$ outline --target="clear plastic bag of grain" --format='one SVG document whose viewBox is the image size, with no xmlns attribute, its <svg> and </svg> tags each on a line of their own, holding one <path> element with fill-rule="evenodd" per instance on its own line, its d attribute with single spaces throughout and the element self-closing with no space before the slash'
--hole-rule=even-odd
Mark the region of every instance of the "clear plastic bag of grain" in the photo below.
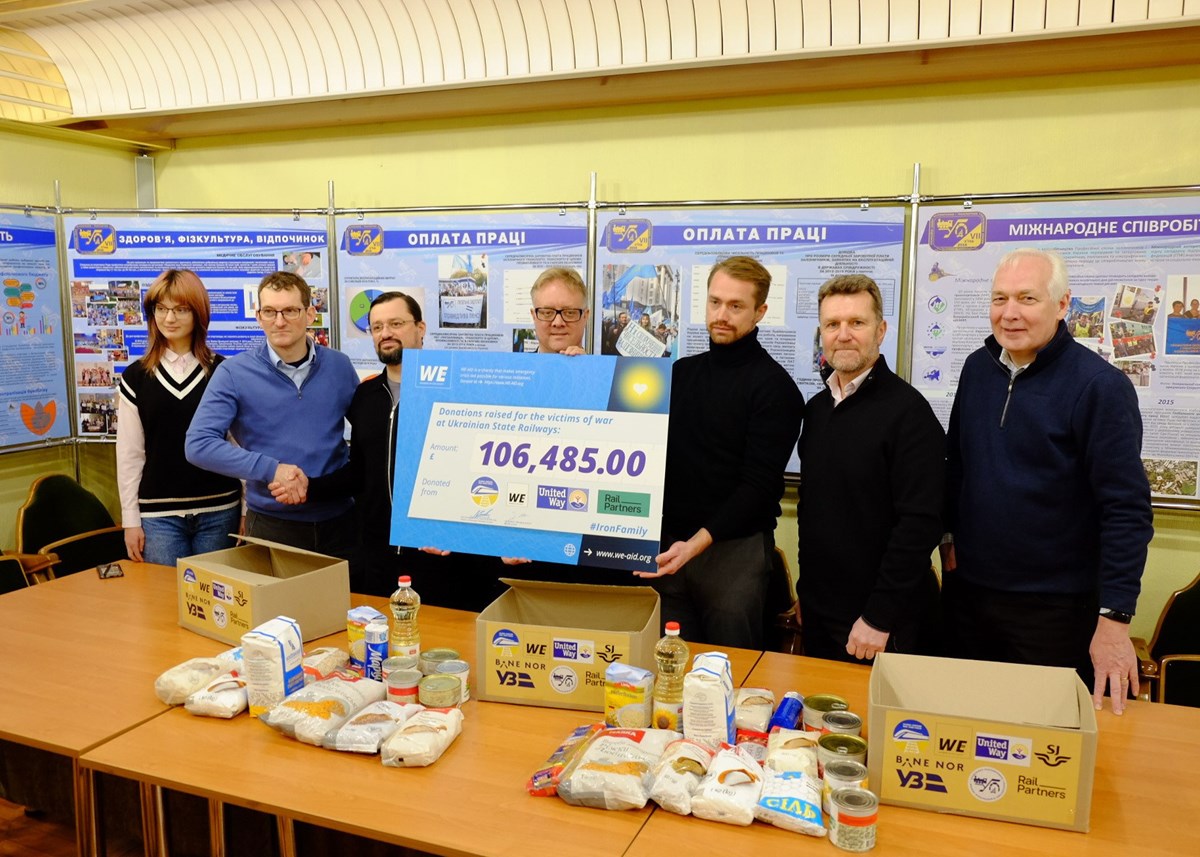
<svg viewBox="0 0 1200 857">
<path fill-rule="evenodd" d="M 421 767 L 431 765 L 441 757 L 461 732 L 463 720 L 462 710 L 457 708 L 441 709 L 429 708 L 415 715 L 408 720 L 381 745 L 381 759 L 384 766 L 407 767 Z"/>
<path fill-rule="evenodd" d="M 671 730 L 613 728 L 598 732 L 565 768 L 558 784 L 558 796 L 570 804 L 615 810 L 636 809 L 646 806 L 653 779 L 653 771 L 668 745 L 683 736 Z"/>
<path fill-rule="evenodd" d="M 263 723 L 303 742 L 320 746 L 329 731 L 338 728 L 367 705 L 382 700 L 386 692 L 383 684 L 364 678 L 347 670 L 336 672 L 328 678 L 305 686 L 293 693 L 259 717 Z"/>
<path fill-rule="evenodd" d="M 370 703 L 339 727 L 329 731 L 322 740 L 323 747 L 340 751 L 373 754 L 378 753 L 381 745 L 410 718 L 425 710 L 423 706 L 415 703 L 402 704 L 387 700 Z"/>
<path fill-rule="evenodd" d="M 818 745 L 819 733 L 793 729 L 779 729 L 769 735 L 764 766 L 778 772 L 802 772 L 814 779 L 818 779 Z"/>
<path fill-rule="evenodd" d="M 692 797 L 713 759 L 715 751 L 703 743 L 683 738 L 669 744 L 654 771 L 649 797 L 664 809 L 682 815 L 690 815 Z"/>
<path fill-rule="evenodd" d="M 191 713 L 200 716 L 208 716 L 229 719 L 246 710 L 248 706 L 248 698 L 245 680 L 238 675 L 237 671 L 231 671 L 218 676 L 203 688 L 189 695 L 183 706 Z"/>
<path fill-rule="evenodd" d="M 242 647 L 235 647 L 212 657 L 193 658 L 168 669 L 155 679 L 155 694 L 165 705 L 182 705 L 190 695 L 203 688 L 211 681 L 222 674 L 242 667 Z"/>
<path fill-rule="evenodd" d="M 751 825 L 755 816 L 755 808 L 760 797 L 763 783 L 763 771 L 758 762 L 741 748 L 727 746 L 717 752 L 706 774 L 692 798 L 692 814 L 699 818 L 744 826 Z"/>
<path fill-rule="evenodd" d="M 775 705 L 774 691 L 764 688 L 743 688 L 737 690 L 735 706 L 735 729 L 766 734 Z"/>
</svg>

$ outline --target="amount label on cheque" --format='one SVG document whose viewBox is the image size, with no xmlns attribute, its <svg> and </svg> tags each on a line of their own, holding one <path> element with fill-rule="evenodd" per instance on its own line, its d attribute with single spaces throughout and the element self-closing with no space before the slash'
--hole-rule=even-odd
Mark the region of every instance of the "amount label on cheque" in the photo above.
<svg viewBox="0 0 1200 857">
<path fill-rule="evenodd" d="M 663 415 L 604 411 L 434 403 L 408 513 L 409 517 L 581 534 L 606 534 L 646 538 L 661 518 L 661 495 L 665 466 L 665 445 L 614 440 L 653 436 L 652 427 L 661 426 Z"/>
</svg>

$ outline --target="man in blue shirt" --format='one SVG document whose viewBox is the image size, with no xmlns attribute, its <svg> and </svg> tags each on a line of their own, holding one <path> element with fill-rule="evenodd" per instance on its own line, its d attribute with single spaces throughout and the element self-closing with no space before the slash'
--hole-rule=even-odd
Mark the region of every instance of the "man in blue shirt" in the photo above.
<svg viewBox="0 0 1200 857">
<path fill-rule="evenodd" d="M 307 475 L 324 475 L 337 469 L 347 461 L 344 418 L 359 380 L 348 356 L 313 342 L 306 333 L 315 316 L 308 284 L 298 275 L 280 271 L 265 276 L 259 285 L 257 317 L 266 337 L 262 343 L 224 362 L 215 370 L 187 433 L 185 453 L 189 462 L 208 470 L 245 480 L 247 508 L 245 531 L 250 535 L 348 559 L 353 543 L 352 499 L 341 497 L 289 506 L 277 502 L 268 487 L 271 482 L 307 481 Z"/>
</svg>

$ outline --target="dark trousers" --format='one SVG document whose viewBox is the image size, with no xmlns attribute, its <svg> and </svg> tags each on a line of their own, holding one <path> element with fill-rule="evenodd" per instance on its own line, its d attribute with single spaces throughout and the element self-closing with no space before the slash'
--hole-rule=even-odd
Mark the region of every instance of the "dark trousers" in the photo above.
<svg viewBox="0 0 1200 857">
<path fill-rule="evenodd" d="M 764 636 L 763 619 L 767 582 L 774 551 L 773 533 L 767 532 L 746 537 L 716 542 L 674 574 L 652 579 L 652 584 L 661 597 L 661 621 L 679 621 L 683 638 L 695 643 L 762 650 Z M 664 538 L 663 546 L 673 543 Z"/>
<path fill-rule="evenodd" d="M 1093 671 L 1089 649 L 1097 625 L 1098 603 L 1095 594 L 1055 594 L 1000 591 L 964 581 L 951 571 L 943 579 L 943 608 L 947 642 L 947 655 L 960 658 L 1074 668 L 1090 691 L 1093 686 Z"/>
<path fill-rule="evenodd" d="M 349 561 L 353 556 L 355 540 L 355 521 L 352 508 L 334 518 L 315 522 L 296 521 L 270 516 L 251 510 L 247 511 L 245 526 L 247 535 L 277 542 L 301 549 L 337 557 Z"/>
</svg>

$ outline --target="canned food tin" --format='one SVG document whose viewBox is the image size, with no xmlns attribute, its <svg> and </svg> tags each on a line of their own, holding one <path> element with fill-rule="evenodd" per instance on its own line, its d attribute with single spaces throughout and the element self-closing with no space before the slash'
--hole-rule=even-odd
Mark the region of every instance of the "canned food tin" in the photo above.
<svg viewBox="0 0 1200 857">
<path fill-rule="evenodd" d="M 830 838 L 834 845 L 844 850 L 854 852 L 865 852 L 870 850 L 876 845 L 876 827 L 879 801 L 877 797 L 871 792 L 865 789 L 849 787 L 835 790 L 831 798 L 833 810 L 830 816 Z"/>
<path fill-rule="evenodd" d="M 828 711 L 823 716 L 821 732 L 854 735 L 861 735 L 862 721 L 860 716 L 851 711 Z"/>
<path fill-rule="evenodd" d="M 432 648 L 420 652 L 419 659 L 419 668 L 424 675 L 430 675 L 436 672 L 436 665 L 447 661 L 460 659 L 459 651 L 448 648 Z"/>
<path fill-rule="evenodd" d="M 867 741 L 859 736 L 834 733 L 829 733 L 819 736 L 817 754 L 819 773 L 823 772 L 825 764 L 833 761 L 846 759 L 858 762 L 865 765 L 867 753 Z"/>
<path fill-rule="evenodd" d="M 848 710 L 849 704 L 844 698 L 832 694 L 822 693 L 820 694 L 811 694 L 803 699 L 803 728 L 808 731 L 821 731 L 824 715 L 832 711 L 843 711 Z"/>
<path fill-rule="evenodd" d="M 837 759 L 829 762 L 824 768 L 823 787 L 823 810 L 828 818 L 833 816 L 832 793 L 838 789 L 849 787 L 866 789 L 868 785 L 868 770 L 864 764 L 847 759 Z"/>
<path fill-rule="evenodd" d="M 434 674 L 423 677 L 420 681 L 418 687 L 420 704 L 433 708 L 450 708 L 458 706 L 461 701 L 461 680 L 455 675 Z"/>
<path fill-rule="evenodd" d="M 388 700 L 402 704 L 409 703 L 414 703 L 418 701 L 418 685 L 422 677 L 419 671 L 414 669 L 399 669 L 390 672 L 385 681 Z"/>
<path fill-rule="evenodd" d="M 418 656 L 393 656 L 384 661 L 382 667 L 382 672 L 385 679 L 392 672 L 408 669 L 414 670 L 418 670 Z"/>
<path fill-rule="evenodd" d="M 388 657 L 388 626 L 386 622 L 380 621 L 372 621 L 365 627 L 364 634 L 365 654 L 364 677 L 376 681 L 383 681 L 382 664 Z"/>
<path fill-rule="evenodd" d="M 469 701 L 469 679 L 470 667 L 467 661 L 461 660 L 451 660 L 437 664 L 435 674 L 448 674 L 457 676 L 460 680 L 461 684 L 461 702 Z"/>
</svg>

